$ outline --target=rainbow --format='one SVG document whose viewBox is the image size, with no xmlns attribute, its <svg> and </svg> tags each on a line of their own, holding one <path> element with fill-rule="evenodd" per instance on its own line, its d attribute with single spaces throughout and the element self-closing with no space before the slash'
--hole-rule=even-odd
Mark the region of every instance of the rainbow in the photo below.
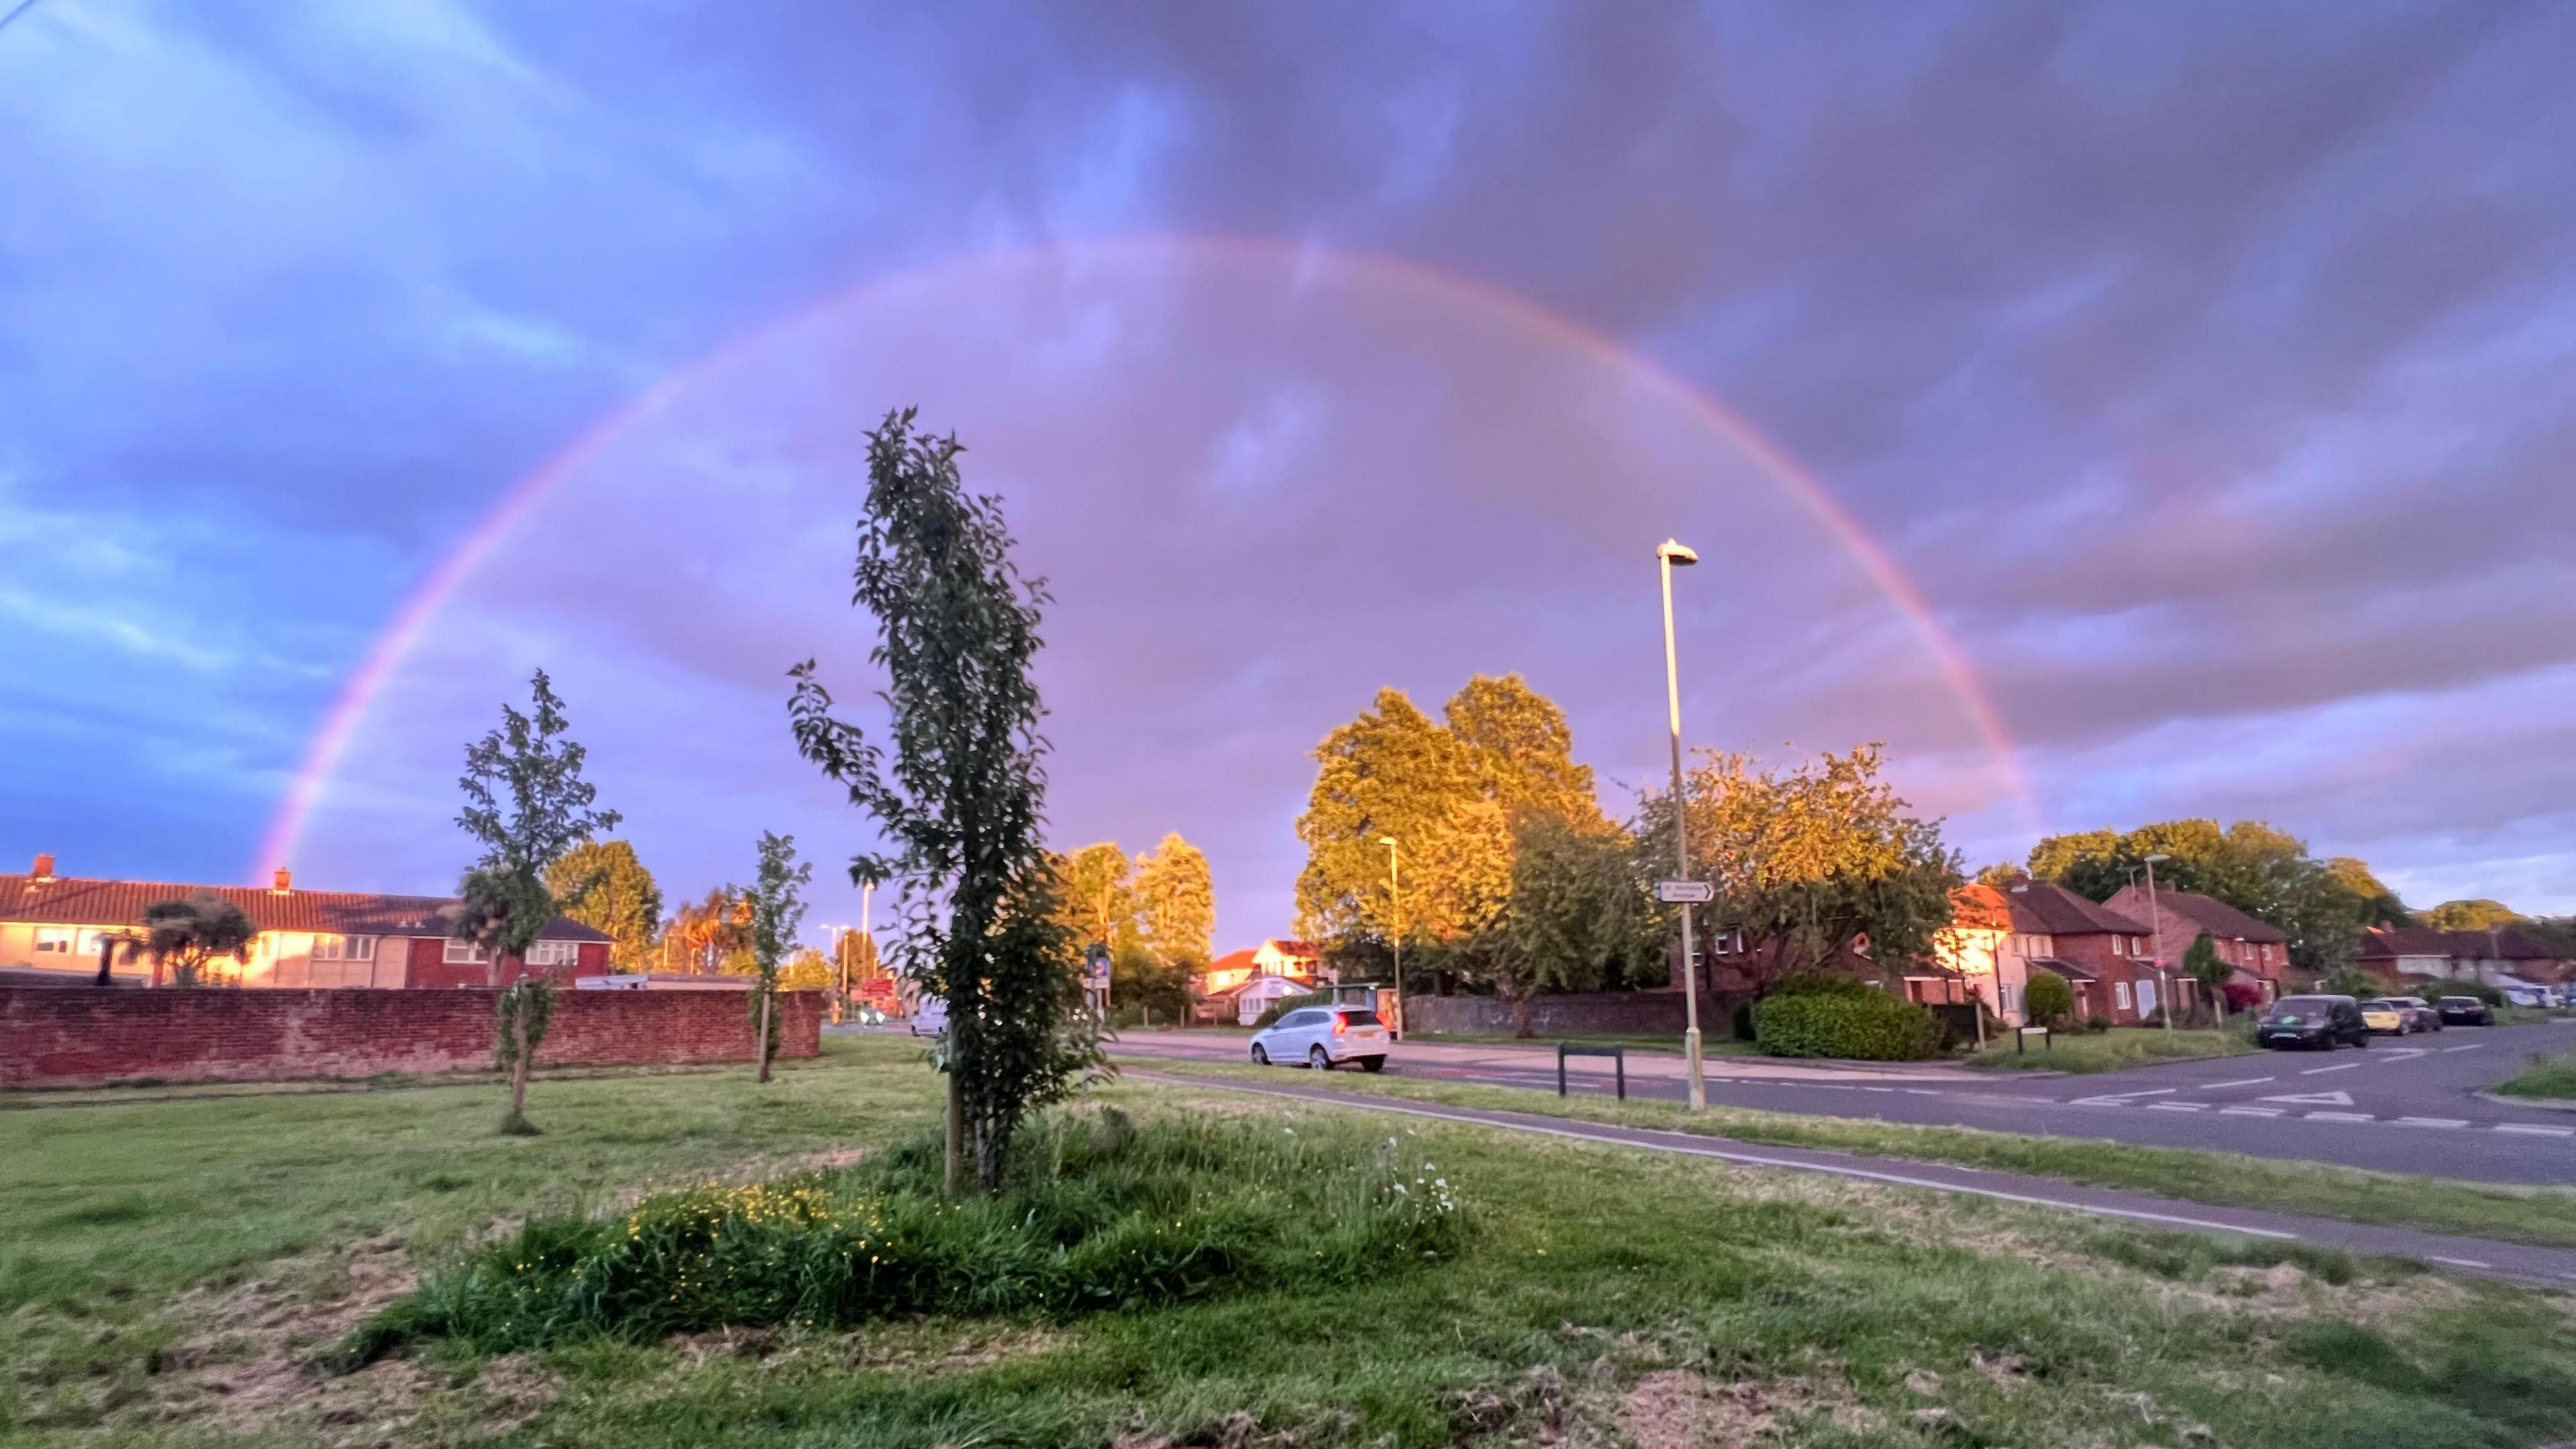
<svg viewBox="0 0 2576 1449">
<path fill-rule="evenodd" d="M 1396 257 L 1247 237 L 1157 235 L 1020 247 L 956 257 L 878 278 L 756 327 L 666 376 L 600 421 L 516 486 L 425 578 L 374 642 L 319 726 L 265 836 L 249 879 L 258 884 L 291 858 L 321 797 L 378 694 L 449 599 L 556 487 L 588 466 L 622 431 L 656 414 L 673 400 L 782 338 L 836 312 L 956 280 L 964 274 L 1042 259 L 1069 261 L 1134 253 L 1237 253 L 1307 268 L 1323 263 L 1488 310 L 1552 342 L 1590 355 L 1640 380 L 1725 440 L 1779 485 L 1838 542 L 1903 618 L 1990 752 L 2019 805 L 2027 829 L 2039 834 L 2039 812 L 2015 744 L 1973 667 L 1916 584 L 1826 486 L 1772 441 L 1655 362 L 1609 336 L 1490 285 Z"/>
</svg>

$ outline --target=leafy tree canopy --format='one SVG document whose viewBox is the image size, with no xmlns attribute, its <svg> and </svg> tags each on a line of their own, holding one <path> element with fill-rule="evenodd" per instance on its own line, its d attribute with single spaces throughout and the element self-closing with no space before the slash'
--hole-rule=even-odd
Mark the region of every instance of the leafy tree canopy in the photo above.
<svg viewBox="0 0 2576 1449">
<path fill-rule="evenodd" d="M 1212 953 L 1215 901 L 1210 868 L 1205 855 L 1176 833 L 1166 834 L 1155 851 L 1137 856 L 1132 891 L 1142 940 L 1163 962 L 1207 961 Z"/>
<path fill-rule="evenodd" d="M 630 843 L 623 840 L 587 841 L 570 849 L 545 872 L 544 883 L 563 913 L 611 936 L 610 964 L 618 971 L 649 971 L 663 909 L 663 898 L 654 877 L 643 866 Z"/>
<path fill-rule="evenodd" d="M 224 958 L 246 964 L 257 929 L 238 905 L 201 891 L 187 897 L 154 903 L 143 911 L 143 946 L 173 986 L 187 987 L 205 984 L 210 965 Z"/>
<path fill-rule="evenodd" d="M 2444 902 L 2422 913 L 2423 924 L 2439 929 L 2461 931 L 2476 931 L 2519 925 L 2523 918 L 2503 903 L 2491 899 L 2477 898 Z"/>
<path fill-rule="evenodd" d="M 1059 883 L 1063 925 L 1079 942 L 1113 947 L 1133 937 L 1137 930 L 1137 900 L 1131 885 L 1131 864 L 1125 852 L 1116 842 L 1099 842 L 1051 858 Z"/>
<path fill-rule="evenodd" d="M 1952 922 L 1951 890 L 1961 881 L 1958 857 L 1943 844 L 1938 822 L 1920 820 L 1879 776 L 1882 749 L 1873 743 L 1839 756 L 1830 752 L 1785 771 L 1757 770 L 1743 754 L 1703 752 L 1686 776 L 1692 878 L 1711 881 L 1717 894 L 1707 919 L 1744 932 L 1749 945 L 1771 945 L 1770 966 L 1780 973 L 1824 966 L 1862 948 L 1883 967 L 1930 955 L 1935 935 Z M 1672 841 L 1672 796 L 1666 791 L 1643 799 L 1639 837 L 1660 853 Z"/>
<path fill-rule="evenodd" d="M 467 802 L 456 822 L 484 848 L 462 887 L 467 904 L 456 933 L 505 955 L 522 958 L 557 909 L 545 882 L 547 872 L 575 846 L 614 829 L 621 816 L 595 807 L 596 788 L 580 777 L 587 751 L 566 736 L 569 722 L 545 672 L 538 669 L 531 678 L 531 710 L 524 714 L 505 702 L 503 725 L 466 749 L 466 772 L 458 782 Z"/>
<path fill-rule="evenodd" d="M 1517 814 L 1508 895 L 1492 923 L 1459 951 L 1462 965 L 1491 984 L 1512 1005 L 1517 1033 L 1529 1036 L 1534 998 L 1545 992 L 1581 992 L 1626 985 L 1660 984 L 1668 974 L 1662 958 L 1663 924 L 1640 873 L 1636 841 L 1599 818 L 1573 819 L 1549 809 L 1532 807 Z"/>
<path fill-rule="evenodd" d="M 2365 862 L 2353 857 L 2332 857 L 2325 861 L 2326 872 L 2333 882 L 2357 903 L 2364 924 L 2370 926 L 2409 926 L 2417 924 L 2417 920 L 2394 891 L 2377 878 Z"/>
<path fill-rule="evenodd" d="M 2045 838 L 2030 853 L 2031 875 L 2059 883 L 2096 900 L 2105 900 L 2142 875 L 2146 856 L 2160 852 L 2169 858 L 2155 864 L 2159 887 L 2205 894 L 2281 928 L 2290 938 L 2290 961 L 2301 969 L 2324 973 L 2350 960 L 2364 926 L 2383 922 L 2404 909 L 2358 860 L 2342 866 L 2310 857 L 2304 841 L 2260 822 L 2242 821 L 2223 829 L 2213 820 L 2193 819 L 2151 824 L 2125 833 L 2103 830 Z"/>
</svg>

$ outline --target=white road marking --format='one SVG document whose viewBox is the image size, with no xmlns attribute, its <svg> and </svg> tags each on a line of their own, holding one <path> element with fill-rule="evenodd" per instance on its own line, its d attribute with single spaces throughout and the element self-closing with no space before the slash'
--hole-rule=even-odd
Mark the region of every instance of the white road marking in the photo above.
<svg viewBox="0 0 2576 1449">
<path fill-rule="evenodd" d="M 2285 1094 L 2266 1097 L 2258 1100 L 2266 1102 L 2275 1102 L 2314 1106 L 2350 1106 L 2354 1104 L 2347 1093 L 2338 1090 L 2303 1094 Z"/>
<path fill-rule="evenodd" d="M 2468 1125 L 2466 1119 L 2437 1118 L 2433 1117 L 2403 1116 L 2393 1120 L 2395 1124 L 2421 1127 L 2452 1128 L 2464 1127 Z"/>
<path fill-rule="evenodd" d="M 2459 1052 L 2482 1049 L 2483 1043 L 2442 1048 L 2445 1053 Z"/>
<path fill-rule="evenodd" d="M 2207 1084 L 2197 1090 L 2217 1090 L 2266 1083 L 2275 1080 L 2271 1075 L 2253 1078 Z"/>
<path fill-rule="evenodd" d="M 2316 1075 L 2354 1069 L 2365 1064 L 2358 1062 L 2350 1062 L 2338 1065 L 2305 1070 L 2300 1075 Z"/>
<path fill-rule="evenodd" d="M 2491 1128 L 2494 1132 L 2536 1136 L 2561 1137 L 2576 1136 L 2576 1128 L 2517 1123 L 2500 1123 Z"/>
<path fill-rule="evenodd" d="M 2220 1109 L 2220 1115 L 2236 1115 L 2273 1118 L 2284 1115 L 2284 1109 L 2240 1106 L 2227 1106 Z"/>
<path fill-rule="evenodd" d="M 2491 1269 L 2493 1265 L 2485 1261 L 2439 1255 L 2427 1255 L 2429 1261 L 2473 1269 Z"/>
<path fill-rule="evenodd" d="M 2312 1112 L 2304 1114 L 2304 1120 L 2368 1123 L 2376 1119 L 2370 1114 L 2339 1112 Z"/>
<path fill-rule="evenodd" d="M 2377 1054 L 2381 1060 L 2407 1059 L 2431 1054 L 2432 1048 L 2409 1048 L 2400 1047 L 2385 1049 Z"/>
<path fill-rule="evenodd" d="M 2074 1099 L 2070 1105 L 2130 1105 L 2133 1099 L 2145 1097 L 2171 1094 L 2177 1089 L 2171 1088 L 2152 1089 Z"/>
<path fill-rule="evenodd" d="M 2146 1104 L 2149 1110 L 2162 1110 L 2184 1112 L 2199 1112 L 2208 1110 L 2208 1104 L 2191 1102 L 2163 1102 Z"/>
</svg>

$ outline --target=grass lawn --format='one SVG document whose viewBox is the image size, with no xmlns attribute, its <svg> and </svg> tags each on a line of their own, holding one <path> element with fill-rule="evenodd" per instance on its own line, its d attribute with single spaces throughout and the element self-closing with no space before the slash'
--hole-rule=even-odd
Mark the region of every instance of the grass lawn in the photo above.
<svg viewBox="0 0 2576 1449">
<path fill-rule="evenodd" d="M 2499 1094 L 2535 1098 L 2567 1099 L 2576 1098 L 2576 1050 L 2552 1056 L 2533 1054 L 2526 1071 L 2492 1089 Z"/>
<path fill-rule="evenodd" d="M 2100 1034 L 2057 1033 L 2046 1047 L 2034 1039 L 2026 1052 L 2018 1051 L 2010 1033 L 1991 1041 L 1984 1051 L 1967 1058 L 1967 1066 L 1997 1070 L 2052 1070 L 2084 1074 L 2104 1072 L 2157 1062 L 2240 1055 L 2255 1052 L 2249 1027 L 2223 1031 L 2118 1026 Z"/>
<path fill-rule="evenodd" d="M 2155 1192 L 2187 1201 L 2258 1208 L 2555 1246 L 2576 1246 L 2576 1190 L 2469 1182 L 2207 1151 L 1715 1107 L 1694 1114 L 1679 1103 L 1580 1096 L 1560 1099 L 1548 1092 L 1406 1078 L 1336 1074 L 1319 1080 L 1301 1072 L 1193 1062 L 1157 1061 L 1151 1071 L 1315 1085 L 1403 1098 L 1721 1136 L 1741 1142 L 1816 1148 L 2023 1173 L 2091 1185 Z"/>
<path fill-rule="evenodd" d="M 0 1439 L 20 1445 L 919 1445 L 1281 1446 L 1560 1443 L 1866 1445 L 2507 1445 L 2576 1433 L 2576 1323 L 2564 1299 L 2299 1250 L 2166 1236 L 2043 1211 L 1438 1125 L 1408 1131 L 1340 1112 L 1134 1082 L 1102 1094 L 1144 1120 L 1209 1113 L 1370 1150 L 1390 1134 L 1453 1183 L 1473 1226 L 1460 1257 L 1294 1290 L 1238 1291 L 1155 1309 L 691 1333 L 659 1343 L 595 1339 L 496 1355 L 433 1339 L 346 1377 L 316 1377 L 298 1365 L 409 1284 L 537 1212 L 616 1212 L 653 1187 L 843 1163 L 929 1128 L 937 1097 L 909 1042 L 830 1038 L 825 1055 L 757 1088 L 746 1073 L 538 1083 L 530 1108 L 545 1137 L 492 1137 L 500 1094 L 486 1087 L 57 1108 L 0 1114 L 0 1214 Z"/>
</svg>

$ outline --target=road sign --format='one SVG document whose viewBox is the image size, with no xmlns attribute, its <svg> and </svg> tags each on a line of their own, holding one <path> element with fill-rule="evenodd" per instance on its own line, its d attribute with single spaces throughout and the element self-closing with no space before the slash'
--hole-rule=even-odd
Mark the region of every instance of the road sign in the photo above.
<svg viewBox="0 0 2576 1449">
<path fill-rule="evenodd" d="M 1667 880 L 1656 883 L 1656 897 L 1662 903 L 1707 903 L 1713 900 L 1714 894 L 1713 884 L 1705 881 L 1679 880 Z"/>
</svg>

